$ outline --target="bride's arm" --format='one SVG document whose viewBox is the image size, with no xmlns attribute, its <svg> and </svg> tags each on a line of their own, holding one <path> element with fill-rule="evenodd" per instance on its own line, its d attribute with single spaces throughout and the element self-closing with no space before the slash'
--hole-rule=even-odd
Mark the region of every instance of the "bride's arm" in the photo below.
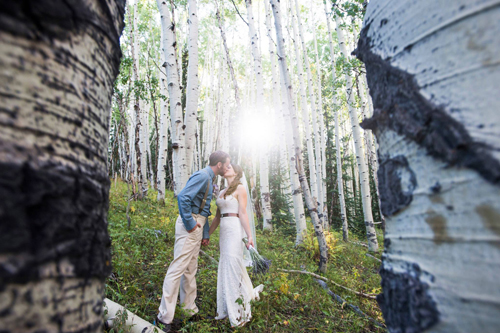
<svg viewBox="0 0 500 333">
<path fill-rule="evenodd" d="M 246 207 L 247 207 L 247 194 L 243 186 L 241 184 L 237 189 L 238 201 L 239 205 L 238 212 L 240 221 L 247 235 L 248 241 L 248 245 L 250 245 L 254 246 L 254 242 L 252 236 L 251 230 L 250 229 L 249 220 Z"/>
<path fill-rule="evenodd" d="M 212 221 L 212 222 L 209 229 L 209 236 L 216 230 L 220 222 L 220 218 L 221 214 L 220 215 L 220 210 L 218 207 L 216 214 L 216 215 Z"/>
</svg>

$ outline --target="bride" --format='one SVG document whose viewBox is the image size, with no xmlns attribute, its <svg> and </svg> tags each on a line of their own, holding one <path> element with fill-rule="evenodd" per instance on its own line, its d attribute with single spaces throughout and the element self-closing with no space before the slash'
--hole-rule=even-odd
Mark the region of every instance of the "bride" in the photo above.
<svg viewBox="0 0 500 333">
<path fill-rule="evenodd" d="M 263 288 L 262 284 L 254 289 L 243 261 L 244 244 L 242 240 L 245 233 L 248 239 L 247 247 L 254 244 L 247 211 L 247 192 L 243 183 L 247 183 L 243 175 L 242 167 L 232 163 L 224 174 L 229 186 L 226 190 L 222 191 L 216 201 L 218 209 L 209 229 L 209 235 L 213 233 L 220 224 L 220 256 L 217 283 L 217 319 L 223 319 L 228 317 L 232 326 L 242 326 L 251 319 L 251 313 L 250 300 L 259 299 L 259 294 Z"/>
</svg>

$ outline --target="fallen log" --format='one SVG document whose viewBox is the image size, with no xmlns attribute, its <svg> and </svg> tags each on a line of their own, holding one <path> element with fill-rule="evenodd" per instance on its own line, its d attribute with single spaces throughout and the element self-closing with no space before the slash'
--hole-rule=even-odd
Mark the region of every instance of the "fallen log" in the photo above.
<svg viewBox="0 0 500 333">
<path fill-rule="evenodd" d="M 326 290 L 329 295 L 336 301 L 341 304 L 347 304 L 347 306 L 353 310 L 359 315 L 367 319 L 373 323 L 377 326 L 382 328 L 386 328 L 386 326 L 385 325 L 380 323 L 374 319 L 370 317 L 363 312 L 356 306 L 352 304 L 348 303 L 338 295 L 332 292 L 324 281 L 318 279 L 314 279 L 322 288 Z"/>
<path fill-rule="evenodd" d="M 104 300 L 104 305 L 107 309 L 107 313 L 105 317 L 106 323 L 104 324 L 111 328 L 112 328 L 118 312 L 125 313 L 127 314 L 127 318 L 125 324 L 129 329 L 127 332 L 134 333 L 152 333 L 156 332 L 159 333 L 163 331 L 156 326 L 139 317 L 133 313 L 127 310 L 121 305 L 106 298 Z"/>
<path fill-rule="evenodd" d="M 282 269 L 278 268 L 279 271 L 282 271 L 290 273 L 296 273 L 310 275 L 316 278 L 324 281 L 329 282 L 339 287 L 349 291 L 359 296 L 364 297 L 371 299 L 376 299 L 376 297 L 374 296 L 359 292 L 358 292 L 347 287 L 341 285 L 329 279 L 313 273 L 307 271 L 289 270 Z"/>
<path fill-rule="evenodd" d="M 368 253 L 365 254 L 365 255 L 374 259 L 380 262 L 383 262 L 381 260 L 372 255 Z"/>
</svg>

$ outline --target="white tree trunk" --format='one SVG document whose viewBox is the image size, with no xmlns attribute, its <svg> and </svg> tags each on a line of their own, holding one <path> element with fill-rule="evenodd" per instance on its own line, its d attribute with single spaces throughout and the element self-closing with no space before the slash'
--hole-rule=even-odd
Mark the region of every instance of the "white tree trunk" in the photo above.
<svg viewBox="0 0 500 333">
<path fill-rule="evenodd" d="M 352 79 L 349 73 L 345 73 L 346 85 L 346 92 L 348 99 L 348 108 L 351 121 L 356 158 L 359 171 L 359 175 L 361 180 L 360 184 L 360 188 L 366 232 L 369 249 L 370 251 L 374 252 L 378 251 L 378 243 L 374 226 L 371 205 L 371 198 L 369 182 L 369 174 L 367 165 L 365 159 L 360 133 L 360 129 L 358 117 L 355 105 L 353 85 Z M 344 33 L 340 26 L 340 21 L 337 15 L 335 15 L 336 24 L 336 28 L 340 49 L 345 58 L 349 59 L 349 54 L 345 44 Z"/>
<path fill-rule="evenodd" d="M 500 8 L 498 1 L 475 1 L 459 0 L 450 2 L 418 1 L 393 1 L 381 0 L 368 5 L 357 53 L 366 66 L 368 82 L 375 112 L 372 119 L 364 121 L 363 126 L 374 131 L 378 141 L 379 179 L 382 209 L 386 219 L 385 248 L 381 270 L 383 294 L 378 298 L 389 330 L 403 332 L 497 332 L 500 325 L 500 291 L 498 280 L 500 273 L 500 114 L 498 110 L 498 88 L 500 84 L 500 27 L 498 23 Z"/>
<path fill-rule="evenodd" d="M 136 175 L 137 187 L 137 191 L 136 196 L 138 199 L 142 199 L 144 193 L 145 185 L 143 181 L 143 158 L 141 152 L 141 143 L 140 145 L 141 137 L 141 110 L 140 105 L 141 103 L 139 95 L 134 88 L 134 116 L 135 120 L 134 137 L 134 155 L 135 159 L 134 160 L 136 167 L 134 171 Z M 139 45 L 137 35 L 138 35 L 137 18 L 138 15 L 137 10 L 137 1 L 135 1 L 132 6 L 133 16 L 133 22 L 131 25 L 131 50 L 133 67 L 132 74 L 132 78 L 133 82 L 138 82 L 140 79 L 138 70 L 139 64 L 139 52 L 138 54 Z"/>
<path fill-rule="evenodd" d="M 149 103 L 144 100 L 140 100 L 139 104 L 140 106 L 140 115 L 141 119 L 140 134 L 140 138 L 139 142 L 141 153 L 141 170 L 143 189 L 143 195 L 147 196 L 148 182 L 147 174 L 148 158 L 147 153 L 148 155 L 149 135 L 148 121 L 149 111 Z"/>
<path fill-rule="evenodd" d="M 337 172 L 337 183 L 341 213 L 343 236 L 343 241 L 348 241 L 348 227 L 346 211 L 344 189 L 342 171 L 342 165 L 341 150 L 339 128 L 339 119 L 338 114 L 340 111 L 340 107 L 337 98 L 337 92 L 334 88 L 333 97 L 333 103 L 335 122 L 335 144 L 336 150 Z M 325 0 L 324 6 L 326 18 L 330 50 L 332 81 L 332 86 L 335 86 L 337 78 L 336 73 L 334 46 L 332 39 L 332 33 L 330 23 L 329 10 L 332 6 L 328 7 L 329 2 Z"/>
<path fill-rule="evenodd" d="M 158 153 L 157 174 L 157 189 L 158 191 L 157 200 L 164 201 L 166 192 L 166 172 L 168 160 L 168 137 L 169 123 L 168 100 L 160 100 L 160 133 Z M 167 79 L 160 69 L 159 74 L 159 82 L 161 95 L 167 96 Z M 159 58 L 164 59 L 164 55 Z"/>
<path fill-rule="evenodd" d="M 185 134 L 186 160 L 187 168 L 189 172 L 188 177 L 192 169 L 193 160 L 195 151 L 196 141 L 196 132 L 198 120 L 198 105 L 199 93 L 198 70 L 198 27 L 197 0 L 188 0 L 188 51 L 189 57 L 187 73 L 186 101 L 185 122 Z"/>
<path fill-rule="evenodd" d="M 296 225 L 296 238 L 295 245 L 299 245 L 303 243 L 307 235 L 307 227 L 302 194 L 302 190 L 297 170 L 295 166 L 295 150 L 293 138 L 293 133 L 291 125 L 292 121 L 290 115 L 286 87 L 283 79 L 281 85 L 282 105 L 282 110 L 284 122 L 284 133 L 287 141 L 286 146 L 288 153 L 288 159 L 290 163 L 289 169 L 292 188 L 292 195 Z"/>
<path fill-rule="evenodd" d="M 114 81 L 118 73 L 121 54 L 119 39 L 123 26 L 124 2 L 67 2 L 62 6 L 51 6 L 49 15 L 42 14 L 48 4 L 35 10 L 37 3 L 9 4 L 9 10 L 2 10 L 2 22 L 0 26 L 0 260 L 0 329 L 5 332 L 97 332 L 102 330 L 103 303 L 105 282 L 111 272 L 111 257 L 107 221 L 109 197 L 108 154 L 110 113 Z"/>
<path fill-rule="evenodd" d="M 318 132 L 317 115 L 319 112 L 317 108 L 318 106 L 314 90 L 313 78 L 312 75 L 304 35 L 300 14 L 300 9 L 298 4 L 298 0 L 295 0 L 295 10 L 300 40 L 301 41 L 304 64 L 307 76 L 307 85 L 310 104 L 312 128 L 313 129 L 314 149 L 310 151 L 309 163 L 311 163 L 311 158 L 315 168 L 310 170 L 310 174 L 315 173 L 314 177 L 311 177 L 311 186 L 316 187 L 315 191 L 312 192 L 316 194 L 316 200 L 318 212 L 318 216 L 322 222 L 325 229 L 328 229 L 328 221 L 324 219 L 323 212 L 323 178 L 321 164 L 321 150 L 320 133 Z M 309 126 L 309 120 L 304 121 L 304 126 Z M 312 144 L 312 136 L 311 138 L 311 146 Z"/>
<path fill-rule="evenodd" d="M 286 97 L 288 105 L 287 111 L 290 113 L 293 135 L 295 151 L 295 160 L 296 166 L 307 207 L 309 211 L 314 228 L 318 241 L 320 255 L 319 268 L 320 272 L 326 272 L 327 268 L 328 250 L 326 240 L 324 236 L 322 223 L 318 217 L 315 204 L 312 197 L 304 170 L 302 152 L 300 142 L 298 121 L 295 106 L 293 100 L 293 91 L 286 61 L 286 52 L 284 46 L 284 41 L 281 24 L 281 11 L 277 0 L 271 0 L 271 5 L 273 10 L 275 21 L 275 28 L 276 30 L 279 60 L 281 76 L 287 89 Z"/>
<path fill-rule="evenodd" d="M 184 138 L 184 127 L 182 114 L 181 93 L 177 58 L 176 51 L 175 25 L 173 25 L 166 2 L 161 0 L 156 0 L 161 17 L 162 34 L 163 38 L 162 42 L 165 55 L 165 62 L 164 66 L 166 71 L 168 83 L 167 85 L 169 94 L 170 106 L 171 128 L 171 136 L 173 152 L 172 157 L 173 164 L 174 190 L 176 196 L 186 184 L 188 177 L 188 167 L 186 159 L 186 152 Z"/>
<path fill-rule="evenodd" d="M 311 185 L 311 190 L 310 188 L 315 206 L 317 206 L 317 201 L 318 201 L 316 169 L 314 159 L 314 153 L 311 135 L 311 131 L 309 121 L 309 114 L 307 104 L 307 97 L 304 79 L 304 72 L 302 58 L 298 43 L 298 39 L 297 26 L 294 18 L 295 14 L 293 8 L 293 6 L 290 2 L 290 11 L 295 53 L 300 92 L 300 108 L 302 112 L 302 119 L 308 157 L 309 173 Z M 321 215 L 317 217 L 321 219 Z M 320 223 L 323 223 L 322 219 Z"/>
<path fill-rule="evenodd" d="M 322 177 L 321 180 L 322 187 L 321 192 L 323 196 L 322 200 L 322 204 L 325 228 L 328 228 L 329 219 L 328 215 L 327 198 L 326 173 L 326 145 L 325 130 L 323 112 L 322 90 L 321 73 L 321 64 L 318 50 L 316 34 L 316 29 L 314 23 L 314 14 L 313 7 L 311 4 L 310 13 L 310 20 L 313 33 L 315 57 L 316 57 L 317 79 L 317 85 L 316 87 L 318 95 L 317 109 L 319 126 L 315 130 L 315 137 L 318 136 L 319 140 L 319 146 L 320 150 L 317 158 L 319 162 Z"/>
<path fill-rule="evenodd" d="M 254 69 L 256 81 L 256 109 L 262 112 L 264 105 L 264 100 L 263 77 L 260 51 L 258 47 L 258 36 L 255 28 L 252 7 L 252 0 L 245 0 L 247 11 L 249 34 L 251 42 L 252 53 L 254 60 Z M 272 230 L 272 226 L 271 222 L 272 218 L 271 209 L 271 202 L 269 186 L 268 171 L 268 162 L 269 158 L 267 145 L 266 147 L 261 147 L 259 152 L 260 176 L 260 183 L 261 201 L 263 212 L 263 229 Z"/>
</svg>

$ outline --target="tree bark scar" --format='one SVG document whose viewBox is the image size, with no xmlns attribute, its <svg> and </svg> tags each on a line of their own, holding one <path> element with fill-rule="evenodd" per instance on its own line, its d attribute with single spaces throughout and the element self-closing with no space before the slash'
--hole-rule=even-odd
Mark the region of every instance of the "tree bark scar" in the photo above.
<svg viewBox="0 0 500 333">
<path fill-rule="evenodd" d="M 110 5 L 103 0 L 98 1 L 99 5 L 94 8 L 84 1 L 50 0 L 30 0 L 22 1 L 0 0 L 0 30 L 8 32 L 14 35 L 34 40 L 66 40 L 79 33 L 87 33 L 92 36 L 91 32 L 86 31 L 91 25 L 93 30 L 97 30 L 106 36 L 110 42 L 114 44 L 110 54 L 105 53 L 109 58 L 113 72 L 113 77 L 117 77 L 121 55 L 121 49 L 119 45 L 119 40 L 124 24 L 123 20 L 114 20 Z M 125 0 L 117 0 L 112 9 L 119 12 L 119 17 L 123 18 L 124 14 Z"/>
<path fill-rule="evenodd" d="M 410 204 L 413 198 L 413 192 L 417 185 L 416 176 L 412 169 L 409 168 L 408 162 L 405 156 L 399 155 L 392 158 L 384 156 L 379 157 L 380 162 L 377 174 L 379 179 L 379 188 L 381 207 L 382 212 L 384 216 L 391 216 Z"/>
<path fill-rule="evenodd" d="M 23 283 L 40 279 L 40 266 L 51 261 L 57 262 L 68 258 L 74 267 L 73 274 L 82 278 L 95 277 L 107 278 L 111 271 L 110 239 L 107 232 L 107 220 L 109 181 L 107 174 L 101 171 L 95 171 L 90 174 L 55 165 L 36 168 L 28 164 L 0 163 L 0 254 L 8 254 L 17 257 L 15 261 L 0 262 L 0 286 L 4 286 L 8 283 Z M 63 276 L 66 272 L 60 272 Z"/>
<path fill-rule="evenodd" d="M 366 66 L 368 83 L 374 106 L 374 113 L 372 118 L 364 120 L 360 125 L 365 129 L 371 129 L 379 138 L 380 132 L 388 128 L 424 147 L 431 156 L 447 163 L 451 166 L 470 168 L 479 173 L 484 179 L 493 184 L 500 185 L 500 163 L 490 153 L 491 148 L 483 143 L 474 141 L 464 126 L 449 115 L 442 106 L 437 106 L 423 96 L 413 75 L 391 65 L 389 60 L 385 60 L 371 51 L 371 41 L 367 35 L 370 28 L 370 22 L 362 29 L 357 49 L 353 52 Z"/>
<path fill-rule="evenodd" d="M 395 272 L 390 265 L 385 260 L 380 271 L 382 279 L 381 283 L 383 292 L 377 296 L 377 301 L 382 311 L 389 332 L 421 332 L 430 328 L 439 322 L 440 315 L 435 302 L 428 293 L 429 285 L 420 279 L 422 275 L 429 275 L 429 273 L 421 271 L 419 265 L 415 264 L 409 264 L 403 272 Z M 430 278 L 432 282 L 432 276 Z"/>
</svg>

